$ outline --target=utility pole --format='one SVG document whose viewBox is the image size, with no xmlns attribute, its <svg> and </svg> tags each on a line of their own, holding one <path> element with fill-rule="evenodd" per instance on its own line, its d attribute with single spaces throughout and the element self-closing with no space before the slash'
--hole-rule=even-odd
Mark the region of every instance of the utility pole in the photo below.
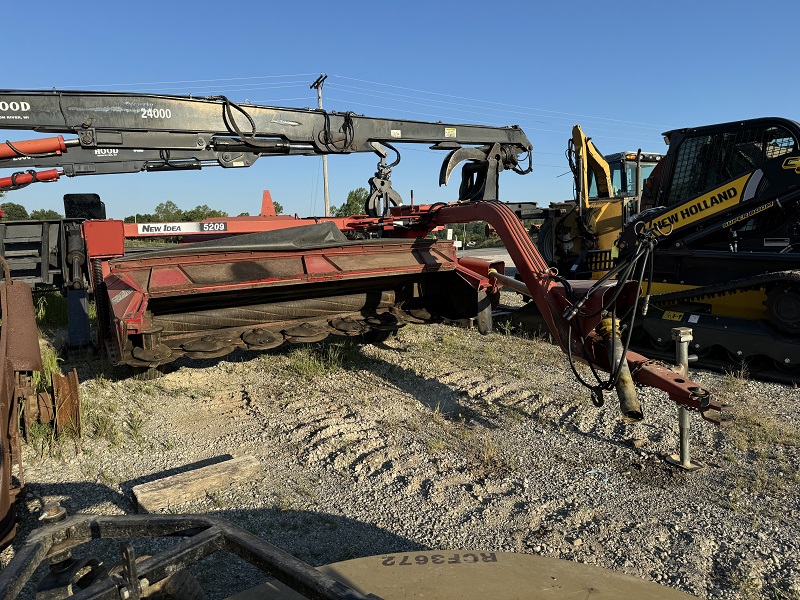
<svg viewBox="0 0 800 600">
<path fill-rule="evenodd" d="M 329 194 L 327 155 L 323 154 L 322 158 L 323 164 L 324 194 L 324 215 L 325 217 L 329 216 L 330 207 Z M 327 78 L 327 74 L 322 74 L 311 84 L 310 89 L 317 89 L 318 107 L 321 111 L 323 109 L 322 96 L 322 89 L 324 82 Z"/>
</svg>

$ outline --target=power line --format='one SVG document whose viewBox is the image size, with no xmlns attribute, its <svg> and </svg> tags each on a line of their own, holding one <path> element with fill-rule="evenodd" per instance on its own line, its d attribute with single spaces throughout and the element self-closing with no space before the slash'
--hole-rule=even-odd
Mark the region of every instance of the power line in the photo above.
<svg viewBox="0 0 800 600">
<path fill-rule="evenodd" d="M 371 81 L 343 75 L 330 75 L 334 81 L 330 84 L 339 88 L 359 91 L 359 87 L 336 83 L 335 79 L 341 79 L 406 91 L 414 94 L 413 98 L 420 99 L 418 95 L 422 94 L 460 101 L 462 105 L 464 100 L 475 103 L 503 107 L 501 111 L 519 115 L 519 110 L 526 111 L 537 111 L 554 115 L 564 115 L 558 118 L 571 118 L 592 119 L 635 127 L 652 127 L 659 130 L 659 134 L 670 127 L 661 125 L 604 117 L 565 112 L 536 107 L 524 106 L 424 90 L 409 87 Z M 289 87 L 304 85 L 302 79 L 315 75 L 314 73 L 299 73 L 295 74 L 271 75 L 229 78 L 218 78 L 130 83 L 78 85 L 64 86 L 74 88 L 88 87 L 92 88 L 162 86 L 173 86 L 172 89 L 184 89 L 173 87 L 178 84 L 245 82 L 263 81 L 269 79 L 285 79 L 298 78 L 298 81 L 268 82 L 258 85 L 244 84 L 238 85 L 239 91 L 252 91 L 269 87 L 280 87 L 285 84 Z M 395 96 L 401 96 L 390 92 L 378 92 Z M 428 102 L 446 102 L 431 99 L 427 99 Z M 369 88 L 370 92 L 374 94 L 374 88 Z M 506 109 L 518 109 L 512 111 Z"/>
<path fill-rule="evenodd" d="M 532 113 L 509 110 L 501 108 L 493 108 L 494 113 L 487 113 L 485 108 L 477 106 L 466 105 L 462 102 L 450 102 L 439 100 L 422 99 L 415 96 L 412 100 L 398 94 L 378 92 L 377 94 L 363 91 L 359 88 L 337 84 L 331 86 L 348 93 L 415 105 L 439 108 L 440 104 L 446 109 L 460 113 L 471 114 L 489 115 L 498 118 L 509 119 L 501 113 L 506 113 L 514 117 L 524 117 L 528 123 L 534 123 L 553 124 L 552 119 L 568 121 L 575 121 L 569 117 L 546 115 L 540 115 Z M 628 128 L 656 130 L 642 125 L 628 125 L 620 124 L 613 131 L 618 131 L 620 127 Z M 551 120 L 533 120 L 532 117 L 543 117 Z M 609 130 L 602 127 L 595 127 L 596 131 Z M 610 124 L 601 121 L 601 125 L 606 126 Z M 638 131 L 634 133 L 639 135 L 644 132 Z M 464 110 L 467 108 L 473 108 L 476 110 Z"/>
<path fill-rule="evenodd" d="M 165 81 L 138 83 L 93 84 L 88 86 L 65 86 L 74 88 L 87 87 L 115 87 L 138 86 L 163 85 L 169 85 L 193 83 L 211 83 L 235 81 L 246 81 L 262 79 L 283 78 L 297 77 L 298 78 L 307 78 L 314 75 L 313 73 L 300 73 L 302 74 L 280 75 L 271 75 L 247 77 L 186 80 Z"/>
<path fill-rule="evenodd" d="M 653 142 L 643 140 L 642 138 L 611 136 L 604 136 L 605 139 L 617 139 L 629 142 L 644 143 L 645 145 Z M 563 134 L 564 130 L 558 130 L 546 129 L 539 127 L 526 127 L 524 122 L 518 124 L 524 128 L 532 131 Z M 423 113 L 416 111 L 412 111 L 400 109 L 400 111 L 419 116 L 428 117 L 438 119 L 442 117 L 441 113 Z M 392 109 L 388 107 L 356 102 L 350 102 L 350 104 L 371 108 L 375 108 L 388 111 L 393 110 L 397 113 L 397 109 Z M 328 96 L 328 100 L 347 103 L 347 101 L 337 97 Z M 504 126 L 500 123 L 483 123 L 492 126 Z M 660 139 L 660 133 L 652 135 Z M 636 132 L 637 136 L 641 135 L 641 132 Z M 596 128 L 597 132 L 603 128 Z"/>
<path fill-rule="evenodd" d="M 466 97 L 445 94 L 437 92 L 432 92 L 390 84 L 386 84 L 340 75 L 333 75 L 334 78 L 341 78 L 368 84 L 371 85 L 377 85 L 395 88 L 417 93 L 421 93 L 452 98 L 456 99 L 495 105 L 499 105 L 530 110 L 531 109 L 554 114 L 559 114 L 583 118 L 588 118 L 606 120 L 614 122 L 648 126 L 661 129 L 663 126 L 647 123 L 638 122 L 609 118 L 554 111 L 548 109 L 527 107 L 522 106 L 483 100 Z"/>
</svg>

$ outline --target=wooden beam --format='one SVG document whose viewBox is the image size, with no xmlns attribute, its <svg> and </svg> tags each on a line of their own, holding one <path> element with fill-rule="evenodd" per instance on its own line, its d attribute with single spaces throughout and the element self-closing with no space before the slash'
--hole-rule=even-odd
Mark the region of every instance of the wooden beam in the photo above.
<svg viewBox="0 0 800 600">
<path fill-rule="evenodd" d="M 227 489 L 235 484 L 252 478 L 260 469 L 260 464 L 256 458 L 251 456 L 243 456 L 178 474 L 135 486 L 132 490 L 138 507 L 138 512 L 146 512 L 153 513 Z"/>
</svg>

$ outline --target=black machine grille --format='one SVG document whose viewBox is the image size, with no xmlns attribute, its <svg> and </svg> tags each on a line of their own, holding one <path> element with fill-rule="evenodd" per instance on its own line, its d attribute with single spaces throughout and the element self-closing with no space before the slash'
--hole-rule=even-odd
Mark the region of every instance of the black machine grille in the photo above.
<svg viewBox="0 0 800 600">
<path fill-rule="evenodd" d="M 589 271 L 607 271 L 614 267 L 614 261 L 611 250 L 595 250 L 587 252 L 586 263 Z"/>
<path fill-rule="evenodd" d="M 672 184 L 667 201 L 668 206 L 681 203 L 718 187 L 738 177 L 761 167 L 765 160 L 773 159 L 796 150 L 797 142 L 789 132 L 779 127 L 757 127 L 753 128 L 687 137 L 681 145 L 677 153 Z"/>
</svg>

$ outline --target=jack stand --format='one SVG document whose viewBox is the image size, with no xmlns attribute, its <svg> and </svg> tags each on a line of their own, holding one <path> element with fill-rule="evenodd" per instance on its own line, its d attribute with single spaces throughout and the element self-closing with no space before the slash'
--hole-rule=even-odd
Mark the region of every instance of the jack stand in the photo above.
<svg viewBox="0 0 800 600">
<path fill-rule="evenodd" d="M 685 406 L 678 406 L 680 455 L 669 455 L 664 457 L 665 461 L 672 465 L 691 472 L 699 470 L 706 466 L 701 463 L 692 463 L 689 450 L 689 430 L 690 426 L 689 411 Z M 691 328 L 679 327 L 671 330 L 672 338 L 676 343 L 676 354 L 677 364 L 683 376 L 687 376 L 689 359 L 688 352 L 689 344 L 693 338 Z"/>
</svg>

